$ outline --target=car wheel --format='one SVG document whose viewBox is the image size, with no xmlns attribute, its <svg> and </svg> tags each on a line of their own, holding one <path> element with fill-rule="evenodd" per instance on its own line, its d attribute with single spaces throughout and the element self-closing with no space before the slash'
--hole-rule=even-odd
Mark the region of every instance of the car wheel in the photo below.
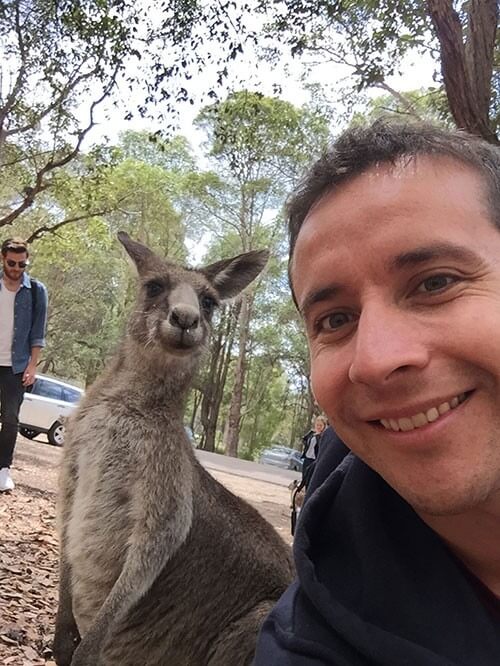
<svg viewBox="0 0 500 666">
<path fill-rule="evenodd" d="M 29 439 L 34 439 L 39 433 L 38 431 L 22 427 L 19 431 L 21 435 Z"/>
<path fill-rule="evenodd" d="M 65 430 L 64 425 L 58 422 L 55 422 L 50 429 L 47 434 L 48 439 L 50 444 L 54 446 L 62 446 L 64 442 L 64 432 Z"/>
</svg>

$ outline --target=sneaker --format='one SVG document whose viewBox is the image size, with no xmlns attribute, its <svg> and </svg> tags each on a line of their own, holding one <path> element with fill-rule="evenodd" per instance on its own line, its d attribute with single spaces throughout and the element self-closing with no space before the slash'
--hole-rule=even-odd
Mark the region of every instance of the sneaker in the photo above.
<svg viewBox="0 0 500 666">
<path fill-rule="evenodd" d="M 15 485 L 10 475 L 10 468 L 6 467 L 1 469 L 0 470 L 0 492 L 6 491 L 10 491 L 14 489 Z"/>
</svg>

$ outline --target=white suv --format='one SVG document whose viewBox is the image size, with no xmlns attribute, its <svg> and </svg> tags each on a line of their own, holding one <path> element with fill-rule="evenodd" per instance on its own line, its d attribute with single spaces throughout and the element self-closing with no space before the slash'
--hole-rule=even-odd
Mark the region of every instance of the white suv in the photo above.
<svg viewBox="0 0 500 666">
<path fill-rule="evenodd" d="M 50 444 L 57 446 L 62 446 L 64 441 L 64 420 L 76 406 L 83 394 L 83 390 L 79 388 L 47 376 L 37 375 L 34 384 L 26 389 L 20 411 L 19 420 L 20 424 L 19 428 L 22 435 L 31 439 L 42 433 L 46 434 Z"/>
</svg>

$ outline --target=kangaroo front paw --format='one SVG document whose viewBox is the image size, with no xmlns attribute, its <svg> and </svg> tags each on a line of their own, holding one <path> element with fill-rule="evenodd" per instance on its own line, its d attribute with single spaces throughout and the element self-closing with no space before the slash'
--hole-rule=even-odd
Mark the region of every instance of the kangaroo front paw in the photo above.
<svg viewBox="0 0 500 666">
<path fill-rule="evenodd" d="M 99 649 L 96 649 L 95 645 L 83 640 L 75 651 L 71 662 L 71 666 L 98 666 L 99 662 Z"/>
<path fill-rule="evenodd" d="M 70 666 L 72 662 L 72 658 L 76 648 L 80 641 L 80 637 L 76 627 L 56 629 L 52 649 L 55 661 L 58 666 Z"/>
</svg>

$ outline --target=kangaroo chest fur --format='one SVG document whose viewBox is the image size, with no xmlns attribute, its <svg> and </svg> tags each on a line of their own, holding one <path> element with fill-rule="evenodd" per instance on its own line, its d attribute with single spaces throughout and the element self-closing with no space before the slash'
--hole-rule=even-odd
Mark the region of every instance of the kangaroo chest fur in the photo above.
<svg viewBox="0 0 500 666">
<path fill-rule="evenodd" d="M 80 631 L 84 633 L 99 611 L 121 572 L 132 544 L 134 540 L 155 538 L 155 532 L 167 522 L 173 525 L 182 520 L 179 530 L 185 535 L 190 527 L 191 486 L 189 473 L 184 473 L 182 480 L 176 477 L 179 471 L 190 467 L 191 451 L 182 427 L 172 421 L 159 406 L 159 399 L 154 399 L 140 411 L 128 412 L 121 401 L 104 406 L 98 403 L 88 408 L 83 419 L 75 423 L 70 435 L 77 438 L 87 433 L 88 421 L 93 423 L 93 437 L 77 450 L 77 463 L 78 473 L 67 528 L 67 557 L 73 573 L 72 582 L 74 615 Z M 169 511 L 172 488 L 176 496 L 174 514 Z M 169 549 L 168 534 L 163 548 Z"/>
</svg>

